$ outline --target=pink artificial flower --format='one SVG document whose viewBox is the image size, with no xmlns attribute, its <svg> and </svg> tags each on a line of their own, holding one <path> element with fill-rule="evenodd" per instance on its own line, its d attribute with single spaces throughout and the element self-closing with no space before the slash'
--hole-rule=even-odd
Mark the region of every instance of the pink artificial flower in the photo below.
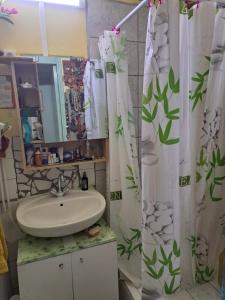
<svg viewBox="0 0 225 300">
<path fill-rule="evenodd" d="M 10 10 L 10 8 L 6 8 L 2 6 L 1 7 L 1 12 L 9 15 L 17 14 L 18 12 L 15 8 L 11 8 Z"/>
<path fill-rule="evenodd" d="M 11 8 L 10 10 L 10 14 L 18 14 L 18 12 L 16 8 Z"/>
</svg>

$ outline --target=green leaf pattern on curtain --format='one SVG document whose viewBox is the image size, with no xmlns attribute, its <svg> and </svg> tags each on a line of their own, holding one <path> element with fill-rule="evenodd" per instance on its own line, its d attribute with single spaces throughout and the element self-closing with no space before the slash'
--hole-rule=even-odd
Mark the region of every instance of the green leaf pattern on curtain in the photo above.
<svg viewBox="0 0 225 300">
<path fill-rule="evenodd" d="M 147 270 L 147 274 L 155 280 L 159 280 L 163 290 L 165 294 L 170 295 L 176 292 L 180 287 L 180 281 L 177 284 L 176 277 L 180 275 L 180 268 L 177 264 L 176 259 L 181 256 L 181 251 L 177 244 L 178 243 L 174 240 L 172 244 L 171 251 L 166 252 L 166 251 L 162 245 L 153 250 L 152 255 L 148 255 L 145 253 L 143 253 L 143 260 L 146 266 Z M 166 278 L 165 274 L 170 274 Z"/>
<path fill-rule="evenodd" d="M 224 26 L 221 19 L 225 20 L 225 9 L 217 9 L 212 3 L 201 4 L 199 10 L 196 10 L 196 1 L 191 1 L 187 4 L 183 1 L 179 1 L 180 7 L 180 24 L 187 39 L 184 44 L 188 47 L 181 50 L 188 62 L 181 62 L 181 73 L 177 75 L 177 66 L 169 59 L 170 66 L 168 72 L 160 72 L 160 60 L 155 59 L 157 33 L 161 36 L 161 44 L 165 45 L 166 35 L 166 24 L 171 17 L 167 18 L 168 7 L 175 8 L 175 1 L 168 1 L 163 8 L 153 9 L 150 13 L 146 52 L 146 81 L 144 80 L 144 94 L 142 98 L 142 127 L 143 146 L 142 167 L 144 177 L 143 184 L 147 183 L 146 176 L 153 173 L 157 179 L 150 177 L 149 182 L 152 194 L 148 197 L 150 189 L 145 187 L 143 202 L 144 226 L 143 243 L 143 252 L 144 272 L 150 277 L 144 289 L 155 289 L 169 295 L 174 293 L 181 287 L 179 282 L 181 273 L 179 257 L 188 253 L 183 253 L 184 247 L 187 247 L 187 241 L 181 236 L 179 241 L 176 234 L 171 229 L 170 233 L 174 240 L 168 242 L 162 239 L 164 229 L 161 228 L 157 218 L 162 214 L 165 219 L 166 213 L 160 212 L 156 214 L 154 207 L 168 203 L 171 210 L 179 209 L 173 199 L 169 199 L 154 185 L 161 184 L 161 179 L 166 180 L 160 172 L 163 168 L 160 164 L 168 164 L 169 155 L 178 155 L 180 159 L 180 166 L 175 166 L 179 171 L 180 199 L 175 199 L 182 208 L 192 208 L 193 215 L 189 216 L 180 211 L 180 216 L 188 219 L 188 226 L 184 228 L 191 236 L 189 238 L 192 256 L 187 257 L 187 268 L 190 276 L 194 274 L 193 280 L 197 283 L 208 283 L 215 277 L 215 251 L 220 251 L 219 233 L 224 242 L 224 213 L 225 159 L 224 136 L 224 97 L 224 93 L 225 41 Z M 169 150 L 178 143 L 184 154 Z M 210 21 L 213 28 L 210 35 L 203 25 Z M 197 42 L 201 35 L 203 39 L 210 38 L 209 42 L 204 41 L 205 48 Z M 178 126 L 186 128 L 179 131 L 185 135 L 172 134 Z M 177 173 L 164 168 L 177 181 Z M 212 240 L 217 243 L 215 247 L 210 239 L 212 235 L 212 230 L 211 226 L 216 232 Z M 177 221 L 176 226 L 187 226 Z M 210 20 L 205 21 L 205 17 L 208 12 Z M 219 212 L 213 222 L 212 215 Z M 170 31 L 176 31 L 179 36 L 179 31 L 173 27 Z M 207 225 L 205 217 L 209 217 L 210 221 Z M 171 185 L 171 189 L 177 189 L 170 181 Z M 176 48 L 170 43 L 170 50 Z M 169 36 L 173 44 L 176 40 Z M 175 194 L 168 192 L 168 197 Z M 177 232 L 173 222 L 173 230 Z M 154 155 L 159 159 L 154 161 Z M 151 230 L 153 223 L 155 231 Z M 205 4 L 205 8 L 201 9 Z M 175 100 L 179 99 L 179 103 Z"/>
<path fill-rule="evenodd" d="M 141 230 L 136 228 L 130 228 L 130 238 L 123 236 L 123 243 L 118 243 L 117 249 L 119 253 L 120 256 L 126 256 L 129 261 L 131 257 L 137 250 L 141 255 L 142 251 L 141 232 Z"/>
<path fill-rule="evenodd" d="M 173 95 L 179 93 L 179 83 L 180 85 L 179 79 L 175 79 L 174 69 L 171 66 L 168 75 L 168 80 L 166 84 L 165 84 L 163 88 L 160 85 L 159 79 L 157 75 L 155 77 L 155 81 L 151 80 L 147 90 L 147 95 L 143 95 L 142 100 L 142 120 L 148 123 L 152 123 L 156 133 L 159 137 L 160 143 L 167 145 L 171 145 L 179 143 L 179 138 L 175 138 L 171 137 L 171 131 L 173 123 L 177 120 L 179 120 L 179 107 L 171 109 L 169 100 L 170 101 Z M 163 109 L 165 118 L 169 120 L 164 128 L 162 124 L 157 124 L 155 121 L 157 114 L 159 105 L 161 105 Z"/>
<path fill-rule="evenodd" d="M 192 255 L 195 260 L 196 265 L 195 272 L 195 278 L 196 282 L 200 284 L 209 282 L 212 280 L 214 273 L 215 269 L 207 265 L 208 259 L 208 242 L 204 237 L 198 236 L 191 236 L 191 237 L 187 239 L 190 241 L 192 251 Z"/>
</svg>

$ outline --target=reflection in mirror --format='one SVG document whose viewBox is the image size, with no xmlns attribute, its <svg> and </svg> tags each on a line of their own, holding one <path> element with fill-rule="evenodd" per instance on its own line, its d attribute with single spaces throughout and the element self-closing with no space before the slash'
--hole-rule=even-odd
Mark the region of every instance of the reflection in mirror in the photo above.
<svg viewBox="0 0 225 300">
<path fill-rule="evenodd" d="M 85 117 L 84 108 L 85 110 L 84 101 L 84 90 L 83 79 L 86 62 L 86 59 L 72 58 L 74 59 L 62 60 L 64 77 L 65 93 L 65 104 L 66 122 L 67 136 L 67 140 L 71 140 L 86 139 L 87 137 L 85 122 Z"/>
<path fill-rule="evenodd" d="M 73 58 L 68 60 L 62 59 L 63 67 L 65 91 L 65 108 L 66 118 L 67 140 L 92 139 L 107 138 L 108 131 L 107 126 L 107 117 L 106 94 L 104 67 L 103 61 L 95 60 L 86 61 L 85 59 Z"/>
<path fill-rule="evenodd" d="M 104 63 L 99 60 L 87 60 L 83 58 L 75 58 L 43 57 L 36 57 L 39 86 L 41 107 L 41 116 L 43 128 L 44 141 L 47 143 L 69 141 L 74 141 L 86 139 L 108 138 L 106 93 Z"/>
</svg>

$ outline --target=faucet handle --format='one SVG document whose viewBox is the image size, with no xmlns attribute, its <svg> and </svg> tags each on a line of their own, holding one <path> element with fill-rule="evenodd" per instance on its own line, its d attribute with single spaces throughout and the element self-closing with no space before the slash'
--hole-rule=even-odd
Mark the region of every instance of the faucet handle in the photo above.
<svg viewBox="0 0 225 300">
<path fill-rule="evenodd" d="M 61 182 L 64 182 L 65 180 L 64 175 L 62 174 L 60 174 L 60 178 Z"/>
</svg>

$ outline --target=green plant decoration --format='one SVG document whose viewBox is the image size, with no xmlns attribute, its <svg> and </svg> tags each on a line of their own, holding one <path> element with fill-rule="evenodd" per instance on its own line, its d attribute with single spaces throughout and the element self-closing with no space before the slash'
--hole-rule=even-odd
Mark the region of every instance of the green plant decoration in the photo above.
<svg viewBox="0 0 225 300">
<path fill-rule="evenodd" d="M 91 107 L 91 102 L 92 104 L 91 99 L 88 99 L 88 101 L 84 103 L 84 107 L 83 107 L 85 111 Z"/>
<path fill-rule="evenodd" d="M 120 73 L 124 71 L 121 66 L 121 61 L 125 59 L 127 55 L 126 50 L 126 38 L 123 36 L 122 36 L 119 41 L 119 46 L 117 50 L 113 39 L 111 36 L 111 41 L 112 49 L 115 60 L 116 71 Z"/>
<path fill-rule="evenodd" d="M 129 189 L 135 189 L 137 192 L 138 186 L 136 183 L 132 168 L 130 167 L 132 166 L 127 165 L 128 170 L 129 174 L 130 175 L 125 177 L 129 184 L 130 185 L 126 188 Z"/>
<path fill-rule="evenodd" d="M 143 260 L 147 269 L 146 273 L 151 277 L 156 280 L 162 280 L 160 281 L 163 286 L 164 292 L 169 295 L 174 294 L 180 287 L 180 285 L 179 285 L 175 287 L 175 283 L 176 277 L 180 275 L 180 267 L 176 268 L 174 266 L 174 261 L 178 258 L 180 258 L 181 254 L 180 248 L 178 246 L 176 241 L 174 239 L 173 243 L 172 250 L 169 254 L 166 254 L 164 249 L 163 246 L 159 246 L 160 254 L 157 254 L 156 248 L 153 252 L 151 257 L 143 253 Z M 171 279 L 168 283 L 168 278 L 163 278 L 163 275 L 169 272 Z M 165 272 L 166 270 L 167 268 L 167 272 Z"/>
<path fill-rule="evenodd" d="M 13 16 L 11 15 L 15 15 L 19 13 L 18 12 L 15 8 L 7 8 L 3 6 L 3 3 L 5 3 L 5 0 L 0 0 L 0 20 L 2 20 L 8 23 L 13 24 L 14 24 L 11 18 Z"/>
<path fill-rule="evenodd" d="M 197 238 L 196 236 L 192 236 L 186 240 L 190 241 L 192 250 L 192 257 L 196 257 L 196 261 L 195 276 L 196 283 L 203 284 L 201 283 L 206 283 L 211 281 L 214 274 L 214 269 L 206 265 L 198 265 L 197 258 L 196 250 L 197 248 Z"/>
<path fill-rule="evenodd" d="M 193 17 L 194 11 L 192 7 L 193 7 L 194 4 L 195 6 L 196 1 L 189 1 L 189 2 L 188 6 L 185 2 L 186 1 L 180 0 L 180 14 L 187 15 L 188 15 L 188 19 L 191 19 Z"/>
<path fill-rule="evenodd" d="M 117 115 L 116 118 L 116 129 L 115 134 L 118 136 L 122 136 L 123 134 L 123 128 L 122 119 L 121 115 Z"/>
<path fill-rule="evenodd" d="M 212 154 L 212 158 L 210 162 L 210 168 L 206 176 L 206 181 L 209 182 L 209 189 L 211 200 L 216 202 L 219 201 L 223 200 L 223 198 L 221 197 L 216 197 L 215 194 L 215 188 L 222 185 L 224 183 L 222 183 L 225 179 L 225 175 L 223 176 L 216 176 L 216 172 L 217 168 L 225 166 L 225 154 L 221 157 L 220 149 L 218 147 L 217 151 L 215 151 L 213 150 Z"/>
<path fill-rule="evenodd" d="M 137 252 L 135 251 L 139 251 L 140 255 L 142 252 L 142 247 L 141 236 L 141 232 L 139 229 L 131 228 L 130 229 L 131 233 L 131 237 L 129 238 L 127 238 L 123 236 L 124 243 L 119 243 L 117 247 L 118 253 L 119 251 L 120 256 L 124 256 L 126 255 L 128 260 L 130 260 L 131 256 Z"/>
<path fill-rule="evenodd" d="M 172 95 L 179 93 L 179 87 L 180 81 L 175 79 L 175 75 L 172 66 L 169 71 L 168 77 L 168 81 L 163 88 L 161 88 L 158 76 L 155 77 L 155 83 L 152 79 L 147 90 L 147 95 L 143 95 L 142 100 L 142 118 L 145 122 L 149 123 L 153 123 L 154 128 L 158 127 L 154 123 L 154 122 L 158 112 L 159 105 L 163 106 L 165 117 L 168 121 L 164 130 L 159 123 L 157 134 L 159 134 L 159 139 L 161 143 L 167 145 L 171 145 L 179 143 L 179 138 L 171 138 L 170 134 L 172 129 L 173 122 L 179 119 L 179 108 L 175 108 L 171 110 L 169 104 L 169 99 L 171 99 Z M 170 95 L 167 94 L 170 93 Z"/>
<path fill-rule="evenodd" d="M 209 192 L 210 198 L 212 201 L 217 202 L 223 200 L 223 197 L 216 196 L 216 188 L 223 185 L 223 183 L 225 179 L 225 174 L 222 176 L 217 176 L 216 174 L 219 169 L 225 167 L 225 154 L 221 156 L 221 152 L 219 148 L 217 150 L 213 150 L 211 155 L 212 156 L 208 158 L 204 153 L 204 151 L 203 146 L 200 151 L 199 158 L 199 159 L 196 163 L 197 168 L 196 175 L 196 183 L 200 182 L 203 178 L 205 178 Z"/>
<path fill-rule="evenodd" d="M 207 91 L 206 84 L 207 86 L 207 81 L 209 73 L 209 69 L 206 70 L 206 71 L 202 73 L 196 72 L 194 76 L 192 77 L 192 81 L 196 84 L 195 88 L 192 92 L 192 90 L 189 91 L 189 98 L 192 103 L 192 111 L 194 111 L 198 103 L 203 101 L 203 98 Z M 210 63 L 210 57 L 206 56 L 205 57 Z"/>
<path fill-rule="evenodd" d="M 190 236 L 192 237 L 186 239 L 189 241 L 190 241 L 192 249 L 192 256 L 195 256 L 196 254 L 197 240 L 198 239 L 194 236 Z"/>
<path fill-rule="evenodd" d="M 132 113 L 129 111 L 128 112 L 128 123 L 132 124 L 136 123 L 134 121 L 134 117 Z"/>
<path fill-rule="evenodd" d="M 195 275 L 195 277 L 196 283 L 201 284 L 210 282 L 212 280 L 214 272 L 214 271 L 213 267 L 211 270 L 208 266 L 196 266 Z"/>
</svg>

